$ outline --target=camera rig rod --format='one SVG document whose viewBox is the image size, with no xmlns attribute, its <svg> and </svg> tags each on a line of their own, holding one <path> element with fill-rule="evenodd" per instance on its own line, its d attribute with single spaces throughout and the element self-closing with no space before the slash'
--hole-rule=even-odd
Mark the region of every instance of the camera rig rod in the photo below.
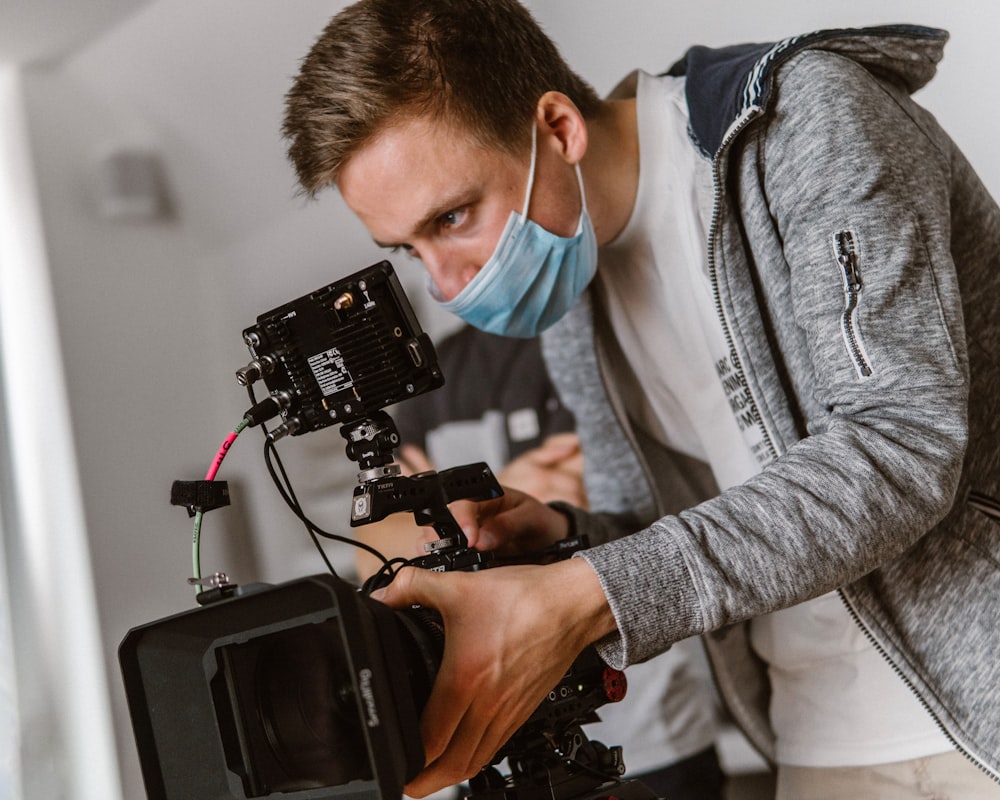
<svg viewBox="0 0 1000 800">
<path fill-rule="evenodd" d="M 402 475 L 399 465 L 393 462 L 393 450 L 400 442 L 394 421 L 385 411 L 378 411 L 370 416 L 342 427 L 341 432 L 347 441 L 347 455 L 362 467 L 354 492 L 350 525 L 354 527 L 379 521 L 392 513 L 411 512 L 417 525 L 433 527 L 440 539 L 428 546 L 428 555 L 421 559 L 421 566 L 434 569 L 470 569 L 482 562 L 488 555 L 467 548 L 467 540 L 448 507 L 450 503 L 462 499 L 481 501 L 501 497 L 503 491 L 487 464 L 482 462 L 460 466 L 438 472 L 431 471 L 409 476 Z"/>
</svg>

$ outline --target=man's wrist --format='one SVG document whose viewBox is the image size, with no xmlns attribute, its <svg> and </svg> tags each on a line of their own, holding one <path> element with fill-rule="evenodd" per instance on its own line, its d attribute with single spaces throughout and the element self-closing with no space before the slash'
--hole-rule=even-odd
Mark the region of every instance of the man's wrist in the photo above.
<svg viewBox="0 0 1000 800">
<path fill-rule="evenodd" d="M 561 514 L 567 520 L 567 529 L 564 538 L 571 537 L 577 535 L 577 531 L 576 508 L 570 504 L 563 501 L 553 501 L 546 504 L 551 508 Z"/>
<path fill-rule="evenodd" d="M 555 589 L 564 602 L 562 607 L 568 609 L 569 627 L 578 629 L 582 640 L 580 644 L 581 648 L 617 631 L 617 623 L 598 576 L 589 563 L 585 559 L 571 558 L 551 565 L 558 573 L 558 578 L 553 571 L 552 576 Z"/>
</svg>

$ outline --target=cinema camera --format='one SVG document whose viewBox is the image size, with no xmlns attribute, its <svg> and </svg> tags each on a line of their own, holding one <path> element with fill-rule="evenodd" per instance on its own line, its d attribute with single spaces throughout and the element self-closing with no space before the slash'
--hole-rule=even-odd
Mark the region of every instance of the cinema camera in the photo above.
<svg viewBox="0 0 1000 800">
<path fill-rule="evenodd" d="M 152 800 L 208 800 L 253 798 L 399 800 L 404 785 L 425 766 L 418 721 L 441 662 L 444 638 L 440 617 L 431 609 L 394 610 L 368 597 L 372 584 L 359 589 L 330 573 L 270 586 L 238 586 L 218 575 L 198 597 L 200 607 L 130 630 L 118 651 L 147 796 Z M 376 521 L 395 511 L 411 511 L 417 523 L 433 525 L 440 538 L 426 554 L 408 563 L 434 570 L 493 568 L 506 562 L 490 553 L 472 550 L 446 506 L 455 499 L 497 497 L 502 491 L 485 463 L 407 477 L 392 460 L 399 434 L 384 408 L 443 385 L 431 340 L 421 329 L 390 263 L 382 262 L 263 315 L 243 333 L 253 360 L 236 374 L 254 402 L 244 424 L 264 427 L 267 443 L 338 424 L 347 442 L 347 454 L 361 466 L 353 501 L 351 526 Z M 580 726 L 597 720 L 596 708 L 625 695 L 624 675 L 608 667 L 588 648 L 490 764 L 470 781 L 469 797 L 479 800 L 560 800 L 609 797 L 648 800 L 653 794 L 639 782 L 623 781 L 621 749 L 589 740 Z M 207 481 L 174 487 L 193 516 L 225 503 L 215 483 Z M 568 539 L 540 557 L 560 559 L 582 545 Z M 269 396 L 257 403 L 251 386 L 262 379 Z M 379 581 L 391 581 L 395 565 L 388 561 Z M 280 423 L 270 432 L 261 424 L 280 415 Z M 510 774 L 499 769 L 504 758 Z"/>
</svg>

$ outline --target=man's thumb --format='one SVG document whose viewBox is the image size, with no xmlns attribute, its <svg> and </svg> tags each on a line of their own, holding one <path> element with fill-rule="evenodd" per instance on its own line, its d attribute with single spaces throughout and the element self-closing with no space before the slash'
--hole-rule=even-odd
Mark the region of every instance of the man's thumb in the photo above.
<svg viewBox="0 0 1000 800">
<path fill-rule="evenodd" d="M 416 604 L 427 605 L 428 579 L 436 574 L 430 571 L 413 567 L 403 567 L 395 575 L 391 583 L 371 593 L 372 598 L 395 608 L 401 608 Z"/>
</svg>

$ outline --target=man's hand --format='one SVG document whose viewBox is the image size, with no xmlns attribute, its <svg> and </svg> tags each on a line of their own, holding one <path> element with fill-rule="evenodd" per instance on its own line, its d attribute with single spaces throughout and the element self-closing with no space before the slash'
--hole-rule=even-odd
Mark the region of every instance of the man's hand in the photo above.
<svg viewBox="0 0 1000 800">
<path fill-rule="evenodd" d="M 498 499 L 479 503 L 465 500 L 452 503 L 449 507 L 473 548 L 495 550 L 504 555 L 519 555 L 541 550 L 569 534 L 566 517 L 543 504 L 557 498 L 586 508 L 582 482 L 582 455 L 576 435 L 571 433 L 552 436 L 540 447 L 523 454 L 497 476 L 505 488 L 505 494 Z M 398 556 L 409 558 L 425 555 L 423 545 L 438 538 L 432 527 L 417 528 L 410 513 L 400 513 L 357 529 L 355 536 L 390 558 Z M 413 445 L 403 445 L 398 459 L 405 476 L 435 469 L 423 450 Z M 358 574 L 365 579 L 381 566 L 381 561 L 359 548 L 356 559 Z M 538 491 L 528 491 L 533 485 Z"/>
<path fill-rule="evenodd" d="M 459 526 L 467 537 L 469 546 L 479 550 L 492 550 L 503 556 L 524 555 L 539 551 L 569 535 L 569 522 L 564 515 L 531 496 L 512 488 L 507 488 L 500 498 L 479 502 L 461 500 L 450 504 L 449 508 Z M 432 541 L 437 538 L 431 529 L 424 529 L 430 531 L 421 538 L 420 542 Z"/>
<path fill-rule="evenodd" d="M 427 768 L 405 787 L 406 794 L 418 798 L 471 777 L 486 765 L 560 680 L 581 650 L 616 627 L 596 575 L 584 560 L 572 559 L 545 566 L 511 566 L 470 573 L 440 573 L 412 568 L 403 569 L 386 589 L 374 595 L 397 609 L 416 603 L 439 610 L 445 626 L 445 651 L 438 675 L 421 721 Z"/>
</svg>

